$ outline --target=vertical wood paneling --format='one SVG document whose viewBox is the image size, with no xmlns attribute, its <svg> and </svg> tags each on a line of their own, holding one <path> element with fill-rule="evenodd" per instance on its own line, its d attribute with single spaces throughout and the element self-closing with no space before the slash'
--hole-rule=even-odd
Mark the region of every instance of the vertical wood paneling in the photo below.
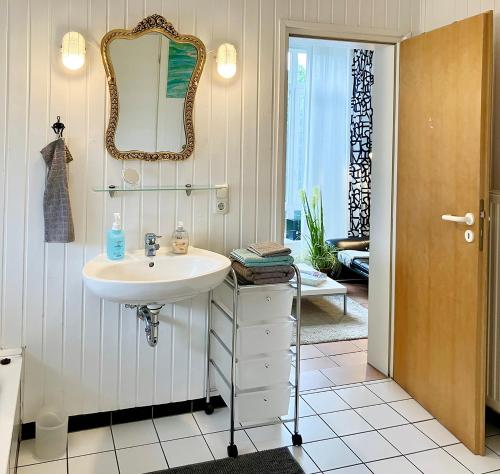
<svg viewBox="0 0 500 474">
<path fill-rule="evenodd" d="M 482 0 L 481 3 L 481 11 L 493 10 L 495 7 L 495 0 Z"/>
<path fill-rule="evenodd" d="M 256 196 L 256 172 L 255 165 L 257 138 L 256 130 L 257 122 L 258 64 L 258 52 L 260 45 L 255 35 L 259 27 L 259 3 L 249 0 L 245 0 L 245 6 L 243 19 L 244 23 L 244 36 L 241 54 L 244 59 L 241 74 L 243 87 L 242 96 L 242 147 L 241 190 L 242 196 L 240 213 L 242 217 L 240 224 L 241 230 L 241 244 L 244 246 L 256 240 L 256 208 L 251 201 L 250 196 Z"/>
<path fill-rule="evenodd" d="M 103 231 L 105 195 L 91 191 L 91 186 L 101 186 L 105 185 L 104 172 L 106 158 L 103 140 L 103 132 L 106 122 L 106 100 L 105 77 L 97 47 L 102 36 L 107 30 L 107 3 L 100 0 L 89 0 L 88 18 L 89 22 L 88 40 L 91 44 L 86 60 L 86 69 L 88 85 L 88 95 L 86 99 L 86 106 L 88 118 L 88 156 L 86 157 L 88 170 L 88 185 L 86 194 L 85 260 L 89 260 L 100 253 L 103 249 L 104 235 Z M 82 411 L 87 412 L 96 412 L 99 408 L 102 352 L 101 351 L 101 312 L 102 302 L 84 287 L 82 332 L 83 337 L 82 356 L 81 364 L 82 368 L 82 377 L 79 387 L 82 393 L 83 404 Z M 130 351 L 134 350 L 132 345 Z"/>
<path fill-rule="evenodd" d="M 196 144 L 193 161 L 193 182 L 200 183 L 208 182 L 210 163 L 210 156 L 209 152 L 211 133 L 211 88 L 212 74 L 214 67 L 214 54 L 207 53 L 206 64 L 199 83 L 196 101 L 196 112 L 194 116 Z M 190 224 L 192 243 L 195 246 L 207 247 L 208 243 L 208 237 L 209 215 L 212 203 L 205 195 L 195 193 L 191 196 L 193 209 Z M 196 35 L 206 44 L 208 49 L 212 49 L 212 30 L 213 0 L 199 4 L 196 10 Z"/>
<path fill-rule="evenodd" d="M 7 56 L 8 65 L 7 72 L 7 109 L 5 173 L 8 178 L 5 182 L 4 205 L 3 254 L 3 273 L 4 283 L 1 332 L 3 344 L 9 346 L 20 340 L 22 335 L 23 293 L 23 272 L 18 269 L 23 265 L 25 246 L 25 200 L 17 198 L 26 194 L 26 170 L 27 156 L 26 141 L 28 118 L 28 80 L 29 28 L 25 18 L 29 16 L 29 5 L 28 0 L 19 1 L 10 1 L 8 5 L 8 30 L 16 30 L 16 41 L 10 41 Z"/>
<path fill-rule="evenodd" d="M 225 233 L 225 243 L 226 251 L 241 246 L 240 224 L 241 219 L 239 203 L 242 197 L 241 192 L 240 180 L 241 170 L 241 144 L 242 90 L 242 81 L 236 80 L 227 90 L 226 102 L 228 110 L 227 129 L 226 175 L 226 179 L 230 187 L 230 211 L 225 217 L 226 224 Z M 243 22 L 244 0 L 231 0 L 228 15 L 227 37 L 233 40 L 238 51 L 241 51 L 241 47 L 243 40 Z M 288 11 L 288 5 L 282 2 Z M 242 58 L 240 57 L 239 61 L 241 65 Z"/>
<path fill-rule="evenodd" d="M 348 0 L 346 3 L 346 12 L 345 19 L 346 17 L 345 23 L 346 25 L 355 26 L 359 26 L 360 6 L 360 0 Z"/>
<path fill-rule="evenodd" d="M 68 82 L 68 93 L 71 101 L 66 120 L 68 124 L 67 133 L 71 138 L 68 142 L 73 154 L 73 160 L 69 166 L 69 186 L 71 190 L 72 208 L 75 231 L 76 244 L 68 245 L 65 257 L 65 280 L 63 358 L 62 372 L 64 395 L 64 403 L 70 412 L 77 412 L 81 410 L 81 393 L 79 386 L 81 375 L 82 321 L 81 312 L 83 296 L 83 282 L 81 276 L 81 269 L 84 264 L 85 224 L 87 177 L 87 115 L 86 111 L 87 81 L 85 70 L 81 70 L 74 74 Z M 69 25 L 77 31 L 87 32 L 87 3 L 76 0 L 71 0 L 69 7 Z"/>
<path fill-rule="evenodd" d="M 175 363 L 173 364 L 172 377 L 173 399 L 177 401 L 189 398 L 190 383 L 189 374 L 190 363 L 192 354 L 192 343 L 193 335 L 191 331 L 192 307 L 189 300 L 175 305 L 172 313 L 175 317 L 172 334 L 174 343 L 173 351 Z M 179 1 L 179 10 L 178 27 L 180 31 L 186 31 L 196 35 L 196 23 L 197 19 L 194 0 Z M 191 232 L 193 201 L 183 193 L 176 193 L 177 201 L 176 220 L 182 220 Z M 177 183 L 181 185 L 193 182 L 194 159 L 177 165 Z M 171 233 L 177 222 L 167 223 L 167 227 Z"/>
<path fill-rule="evenodd" d="M 4 278 L 4 241 L 5 220 L 6 182 L 7 176 L 6 172 L 7 166 L 7 132 L 8 110 L 8 77 L 9 27 L 8 2 L 0 2 L 0 29 L 1 33 L 0 52 L 0 172 L 0 182 L 1 186 L 0 193 L 0 272 L 2 280 L 0 286 L 0 345 L 7 343 L 4 339 L 4 300 L 6 289 L 6 282 Z"/>
<path fill-rule="evenodd" d="M 373 18 L 373 0 L 360 0 L 359 7 L 359 22 L 360 26 L 367 27 L 372 26 Z"/>
<path fill-rule="evenodd" d="M 482 0 L 468 0 L 468 16 L 472 16 L 478 14 L 482 11 Z"/>
<path fill-rule="evenodd" d="M 498 356 L 500 348 L 500 293 L 499 289 L 500 285 L 500 194 L 496 192 L 490 194 L 490 215 L 491 219 L 490 230 L 490 275 L 489 286 L 490 290 L 489 301 L 488 334 L 488 348 L 487 355 L 488 359 L 487 368 L 487 387 L 486 394 L 487 404 L 496 411 L 500 411 L 500 384 L 499 369 L 500 361 Z"/>
<path fill-rule="evenodd" d="M 468 0 L 455 0 L 455 17 L 458 18 L 466 18 L 468 15 Z"/>
<path fill-rule="evenodd" d="M 318 14 L 319 0 L 305 0 L 304 3 L 304 17 L 305 21 L 314 22 L 318 21 Z M 272 5 L 273 7 L 272 2 L 268 2 Z"/>
<path fill-rule="evenodd" d="M 494 52 L 495 56 L 494 65 L 494 77 L 495 91 L 493 95 L 494 105 L 493 107 L 494 111 L 500 111 L 500 95 L 498 92 L 498 80 L 500 77 L 500 61 L 498 57 L 498 45 L 500 45 L 500 15 L 497 13 L 494 16 L 494 46 L 495 44 Z M 492 181 L 492 185 L 494 189 L 500 189 L 500 120 L 496 117 L 493 121 L 493 166 L 491 179 Z M 496 0 L 495 13 L 500 11 L 500 1 Z"/>
<path fill-rule="evenodd" d="M 398 26 L 399 30 L 407 34 L 411 32 L 412 24 L 412 15 L 407 15 L 403 16 L 399 15 L 399 11 L 411 11 L 412 5 L 412 0 L 399 0 L 398 13 Z"/>
<path fill-rule="evenodd" d="M 399 0 L 386 0 L 386 28 L 393 29 L 398 29 L 399 23 Z"/>
<path fill-rule="evenodd" d="M 137 319 L 135 310 L 122 308 L 120 316 L 119 336 L 118 375 L 118 407 L 123 408 L 135 405 L 137 398 L 138 351 L 137 341 L 139 334 L 139 323 Z M 139 248 L 142 243 L 141 234 L 142 221 L 141 217 L 142 195 L 134 193 L 127 193 L 123 198 L 123 224 L 126 234 L 126 247 L 130 250 Z M 126 12 L 125 23 L 127 28 L 133 28 L 145 15 L 144 2 L 132 2 L 128 1 L 126 5 Z M 135 169 L 141 176 L 142 165 L 139 161 L 131 161 L 126 164 L 127 168 Z"/>
<path fill-rule="evenodd" d="M 63 389 L 62 370 L 64 354 L 63 340 L 64 334 L 64 303 L 66 294 L 65 281 L 65 258 L 68 245 L 48 243 L 45 247 L 45 300 L 44 348 L 44 402 L 59 404 L 63 404 Z M 67 117 L 69 106 L 69 83 L 60 62 L 59 52 L 61 37 L 68 29 L 69 3 L 61 4 L 55 0 L 51 0 L 50 4 L 52 23 L 49 46 L 50 60 L 49 117 L 49 125 L 59 114 L 63 119 Z M 49 135 L 49 141 L 54 140 L 54 135 Z"/>
<path fill-rule="evenodd" d="M 333 8 L 331 0 L 319 0 L 318 15 L 318 21 L 324 23 L 331 23 L 332 19 Z M 280 17 L 282 17 L 281 14 Z"/>
<path fill-rule="evenodd" d="M 145 405 L 152 404 L 154 393 L 153 389 L 154 385 L 154 378 L 155 350 L 152 350 L 143 336 L 143 325 L 136 322 L 136 328 L 138 325 L 137 339 L 136 403 L 139 405 Z M 142 219 L 142 224 L 140 230 L 141 237 L 148 232 L 154 232 L 161 236 L 161 230 L 159 227 L 158 210 L 160 193 L 156 192 L 146 193 L 142 196 L 142 207 L 141 211 Z M 144 162 L 142 165 L 142 183 L 149 186 L 156 186 L 160 184 L 160 163 L 154 163 Z M 145 0 L 145 16 L 162 12 L 162 4 L 161 0 Z M 122 346 L 122 350 L 126 350 L 126 346 Z M 137 215 L 130 218 L 137 219 Z M 128 317 L 132 316 L 129 311 Z M 139 244 L 144 246 L 143 242 Z"/>
<path fill-rule="evenodd" d="M 372 22 L 373 27 L 378 28 L 384 28 L 386 24 L 386 0 L 373 0 L 373 4 L 372 9 L 373 13 Z"/>
<path fill-rule="evenodd" d="M 421 33 L 423 29 L 423 25 L 421 21 L 421 17 L 423 5 L 422 6 L 423 2 L 417 1 L 419 2 L 411 1 L 411 12 L 410 16 L 411 18 L 410 23 L 411 21 L 411 27 L 410 32 L 414 35 Z"/>
<path fill-rule="evenodd" d="M 197 398 L 203 396 L 206 295 L 163 308 L 160 319 L 160 344 L 153 350 L 144 342 L 144 325 L 136 320 L 135 312 L 97 299 L 82 286 L 81 269 L 84 262 L 105 250 L 105 233 L 110 226 L 113 212 L 122 212 L 128 250 L 141 248 L 146 230 L 163 233 L 162 245 L 167 245 L 176 220 L 184 220 L 195 245 L 226 253 L 235 247 L 270 238 L 275 211 L 270 201 L 273 194 L 273 88 L 279 18 L 316 22 L 370 26 L 380 28 L 411 24 L 415 14 L 409 0 L 387 0 L 389 6 L 397 5 L 396 13 L 388 14 L 385 0 L 70 0 L 13 0 L 0 2 L 0 205 L 1 288 L 0 295 L 0 347 L 26 346 L 23 421 L 30 421 L 44 402 L 61 403 L 72 414 Z M 131 27 L 149 13 L 162 13 L 179 31 L 200 36 L 209 52 L 197 94 L 195 112 L 196 145 L 194 157 L 179 163 L 120 162 L 107 155 L 103 139 L 109 111 L 109 101 L 99 48 L 101 38 L 108 29 Z M 42 204 L 46 168 L 38 151 L 55 137 L 49 127 L 60 114 L 67 127 L 65 135 L 75 160 L 69 165 L 71 195 L 77 240 L 70 244 L 44 244 Z M 92 186 L 120 183 L 123 166 L 139 170 L 144 184 L 230 183 L 230 212 L 226 215 L 213 214 L 214 196 L 210 193 L 195 193 L 189 198 L 182 193 L 131 193 L 114 199 L 91 190 Z M 62 67 L 59 52 L 62 35 L 69 30 L 81 31 L 87 39 L 86 66 L 73 74 Z M 236 44 L 238 52 L 238 71 L 234 80 L 222 81 L 215 72 L 214 49 L 225 40 Z"/>
<path fill-rule="evenodd" d="M 26 247 L 23 326 L 23 335 L 27 348 L 25 354 L 27 360 L 25 364 L 24 403 L 26 407 L 34 412 L 38 407 L 39 394 L 43 391 L 43 370 L 42 361 L 43 339 L 39 336 L 42 335 L 44 315 L 43 308 L 44 284 L 44 226 L 42 204 L 40 197 L 45 181 L 45 164 L 39 152 L 45 144 L 50 135 L 48 110 L 49 98 L 47 92 L 49 88 L 49 76 L 45 72 L 49 71 L 50 57 L 50 27 L 49 4 L 39 2 L 32 2 L 30 16 L 30 87 L 28 151 L 28 164 L 27 177 L 28 187 L 26 197 L 27 201 L 26 212 L 27 219 L 26 232 Z"/>
<path fill-rule="evenodd" d="M 103 301 L 101 305 L 100 323 L 101 327 L 100 343 L 101 361 L 99 404 L 99 410 L 108 410 L 114 408 L 119 391 L 119 339 L 120 333 L 118 329 L 123 318 L 123 310 L 118 304 L 107 301 Z M 127 3 L 122 0 L 107 0 L 107 30 L 125 27 L 126 9 Z M 121 171 L 123 166 L 122 162 L 107 156 L 104 160 L 105 166 L 104 170 L 105 182 L 110 184 L 121 182 Z M 105 199 L 104 223 L 101 232 L 105 233 L 110 228 L 114 212 L 123 212 L 124 197 L 113 199 Z M 109 98 L 106 93 L 106 118 L 109 114 Z"/>
<path fill-rule="evenodd" d="M 214 126 L 211 129 L 211 136 L 212 142 L 209 153 L 210 163 L 209 173 L 211 182 L 217 183 L 221 183 L 225 182 L 225 175 L 227 132 L 227 113 L 228 109 L 227 96 L 227 89 L 226 82 L 217 76 L 212 77 L 211 98 L 211 121 Z M 220 214 L 211 214 L 209 218 L 209 246 L 219 252 L 224 253 L 224 234 L 225 216 Z M 213 15 L 212 20 L 214 48 L 223 41 L 226 41 L 228 24 L 227 17 L 223 15 Z M 230 4 L 229 0 L 218 0 L 218 5 L 227 12 L 230 8 Z"/>
<path fill-rule="evenodd" d="M 260 0 L 260 27 L 259 44 L 261 45 L 258 68 L 259 72 L 258 81 L 258 110 L 257 165 L 256 186 L 257 190 L 256 205 L 257 222 L 256 227 L 256 241 L 268 241 L 271 237 L 270 233 L 273 226 L 271 220 L 272 213 L 269 198 L 269 191 L 272 185 L 272 127 L 268 127 L 268 119 L 272 117 L 273 111 L 272 103 L 273 95 L 273 81 L 274 59 L 273 48 L 266 45 L 274 45 L 274 6 L 272 2 Z"/>
<path fill-rule="evenodd" d="M 290 19 L 299 20 L 304 20 L 304 4 L 305 0 L 290 0 L 289 10 L 290 12 Z"/>
<path fill-rule="evenodd" d="M 333 18 L 333 23 L 335 24 L 342 25 L 347 24 L 346 20 L 347 14 L 347 7 L 348 3 L 347 0 L 332 0 Z"/>
</svg>

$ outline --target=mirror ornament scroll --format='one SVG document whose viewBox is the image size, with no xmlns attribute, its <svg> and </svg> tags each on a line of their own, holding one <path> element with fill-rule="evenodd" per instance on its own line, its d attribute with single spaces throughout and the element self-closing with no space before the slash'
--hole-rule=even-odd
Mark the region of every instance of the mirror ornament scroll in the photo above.
<svg viewBox="0 0 500 474">
<path fill-rule="evenodd" d="M 194 36 L 179 34 L 170 22 L 160 15 L 154 14 L 142 20 L 133 30 L 120 29 L 109 31 L 103 38 L 101 44 L 101 53 L 107 78 L 110 97 L 110 113 L 105 139 L 107 151 L 115 158 L 122 160 L 131 160 L 135 159 L 151 161 L 164 160 L 185 160 L 193 153 L 195 140 L 194 135 L 193 113 L 194 99 L 206 58 L 206 49 L 201 40 Z M 155 50 L 145 55 L 135 46 L 138 63 L 134 62 L 132 42 L 119 40 L 138 40 L 147 40 L 159 45 L 159 53 Z M 149 87 L 137 87 L 138 82 L 125 76 L 138 74 L 143 82 L 156 81 L 156 89 L 152 92 L 158 96 L 156 105 L 151 99 L 143 100 L 142 94 L 149 94 Z M 151 133 L 155 129 L 155 136 L 149 140 L 149 151 L 141 151 L 142 146 L 133 146 L 141 142 L 140 131 L 135 130 L 135 125 L 145 133 Z M 159 104 L 161 100 L 168 101 L 169 87 L 174 98 L 169 104 L 175 103 L 174 110 L 178 115 L 178 123 L 167 112 L 167 107 Z M 178 150 L 171 151 L 163 150 L 163 146 L 169 148 L 167 144 L 172 142 L 171 137 L 167 140 L 158 134 L 167 129 L 171 136 L 176 131 L 178 136 L 174 137 Z M 144 56 L 150 56 L 158 70 L 157 74 L 144 66 Z M 113 53 L 118 61 L 119 56 L 117 51 L 121 51 L 123 70 L 128 72 L 122 74 L 122 79 L 117 78 L 120 64 L 114 63 Z M 140 116 L 141 111 L 149 114 L 156 119 L 156 127 Z M 130 138 L 136 132 L 140 137 L 134 142 Z M 120 110 L 128 114 L 120 122 Z M 117 137 L 121 137 L 127 145 L 122 147 Z M 166 59 L 161 59 L 166 44 L 167 52 Z M 119 95 L 120 81 L 122 81 L 122 89 Z M 155 35 L 149 39 L 144 37 L 151 34 Z M 157 111 L 149 112 L 155 106 Z M 126 96 L 127 90 L 133 93 Z M 165 82 L 165 89 L 160 85 Z M 124 148 L 129 151 L 124 151 L 119 148 Z"/>
</svg>

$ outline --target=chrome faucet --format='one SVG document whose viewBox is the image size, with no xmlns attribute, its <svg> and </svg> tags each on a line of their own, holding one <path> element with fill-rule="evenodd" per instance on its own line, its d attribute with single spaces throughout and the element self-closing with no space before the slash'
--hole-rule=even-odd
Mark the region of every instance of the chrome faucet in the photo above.
<svg viewBox="0 0 500 474">
<path fill-rule="evenodd" d="M 160 248 L 160 246 L 157 242 L 157 238 L 158 239 L 162 237 L 161 235 L 157 235 L 154 233 L 146 233 L 145 236 L 145 255 L 149 257 L 152 257 L 156 255 L 156 251 Z"/>
</svg>

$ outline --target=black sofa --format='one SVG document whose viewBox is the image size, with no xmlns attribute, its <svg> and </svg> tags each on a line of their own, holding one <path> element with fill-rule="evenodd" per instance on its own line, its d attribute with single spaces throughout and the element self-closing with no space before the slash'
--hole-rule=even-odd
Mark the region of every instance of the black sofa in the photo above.
<svg viewBox="0 0 500 474">
<path fill-rule="evenodd" d="M 326 241 L 327 244 L 337 249 L 339 253 L 346 250 L 369 251 L 369 243 L 370 245 L 369 237 L 349 237 L 343 238 L 330 239 Z M 340 258 L 343 267 L 356 274 L 364 278 L 369 278 L 369 256 L 365 257 L 357 257 L 352 259 L 349 266 L 345 265 Z"/>
</svg>

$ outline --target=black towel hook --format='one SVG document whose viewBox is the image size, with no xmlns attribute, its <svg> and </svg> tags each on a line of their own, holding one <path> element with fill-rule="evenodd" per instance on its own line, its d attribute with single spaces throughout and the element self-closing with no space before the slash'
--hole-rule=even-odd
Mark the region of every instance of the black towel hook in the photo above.
<svg viewBox="0 0 500 474">
<path fill-rule="evenodd" d="M 59 137 L 57 138 L 62 138 L 63 136 L 63 132 L 65 128 L 65 124 L 60 121 L 60 116 L 57 116 L 57 120 L 52 126 L 52 128 L 54 132 Z"/>
</svg>

